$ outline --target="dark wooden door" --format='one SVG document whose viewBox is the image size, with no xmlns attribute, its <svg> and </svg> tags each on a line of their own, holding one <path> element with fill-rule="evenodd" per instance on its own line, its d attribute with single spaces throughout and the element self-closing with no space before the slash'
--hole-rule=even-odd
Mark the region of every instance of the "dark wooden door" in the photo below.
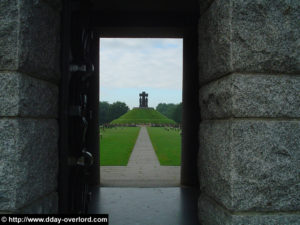
<svg viewBox="0 0 300 225">
<path fill-rule="evenodd" d="M 61 105 L 60 123 L 61 127 L 59 188 L 60 212 L 65 213 L 86 213 L 91 193 L 89 186 L 92 184 L 97 184 L 99 179 L 99 172 L 98 135 L 98 85 L 99 81 L 98 74 L 98 58 L 99 40 L 95 37 L 92 29 L 89 24 L 89 8 L 88 1 L 74 1 L 64 0 L 63 20 L 62 51 L 62 66 Z"/>
</svg>

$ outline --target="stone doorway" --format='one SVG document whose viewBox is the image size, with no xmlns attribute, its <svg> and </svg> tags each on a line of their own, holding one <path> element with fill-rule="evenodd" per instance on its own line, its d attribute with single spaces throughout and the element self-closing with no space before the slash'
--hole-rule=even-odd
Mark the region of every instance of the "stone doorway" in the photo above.
<svg viewBox="0 0 300 225">
<path fill-rule="evenodd" d="M 109 213 L 116 224 L 121 223 L 122 217 L 124 222 L 125 211 L 121 215 L 119 210 L 126 205 L 129 212 L 136 212 L 126 216 L 125 223 L 134 223 L 149 224 L 158 223 L 162 221 L 166 224 L 198 224 L 197 209 L 197 200 L 199 196 L 197 171 L 198 135 L 199 113 L 197 92 L 198 88 L 198 69 L 196 60 L 197 56 L 197 36 L 195 27 L 191 24 L 188 26 L 173 25 L 167 28 L 167 31 L 162 31 L 161 27 L 152 26 L 148 28 L 137 28 L 129 24 L 121 29 L 116 26 L 109 27 L 103 26 L 97 28 L 97 34 L 101 37 L 119 38 L 120 37 L 136 37 L 183 38 L 183 118 L 182 157 L 181 179 L 179 185 L 182 187 L 171 188 L 148 188 L 147 180 L 141 185 L 145 188 L 125 188 L 120 186 L 132 186 L 132 184 L 125 181 L 116 182 L 115 185 L 107 185 L 115 187 L 100 187 L 94 186 L 92 189 L 93 196 L 89 210 L 92 213 Z M 159 182 L 159 187 L 163 186 L 164 181 L 168 185 L 168 180 Z M 155 209 L 157 205 L 163 205 L 159 212 Z M 150 18 L 142 18 L 146 21 Z M 135 209 L 140 209 L 138 213 Z M 152 218 L 147 221 L 146 218 Z M 150 187 L 154 187 L 153 183 Z M 102 175 L 100 172 L 100 179 Z M 173 200 L 168 201 L 169 198 Z"/>
<path fill-rule="evenodd" d="M 197 54 L 197 43 L 196 20 L 193 20 L 190 16 L 186 17 L 191 20 L 188 25 L 182 23 L 182 18 L 177 18 L 178 15 L 176 15 L 170 19 L 169 17 L 164 17 L 165 20 L 156 20 L 151 17 L 141 17 L 140 23 L 143 21 L 151 27 L 136 27 L 134 24 L 134 16 L 128 23 L 120 28 L 118 22 L 121 17 L 108 17 L 111 24 L 115 19 L 117 24 L 105 26 L 105 23 L 96 28 L 97 36 L 101 37 L 118 38 L 122 37 L 139 38 L 183 38 L 183 90 L 182 97 L 183 101 L 182 138 L 182 154 L 181 185 L 194 186 L 198 184 L 197 171 L 198 136 L 197 138 L 198 126 L 200 121 L 199 114 L 200 112 L 198 104 L 198 77 Z M 149 25 L 149 21 L 154 24 L 151 26 Z M 177 19 L 177 23 L 175 23 L 173 19 Z M 160 23 L 164 21 L 165 25 Z"/>
<path fill-rule="evenodd" d="M 70 9 L 66 4 L 64 15 L 68 25 L 63 28 L 66 39 L 74 37 L 69 34 L 70 30 L 67 26 L 71 26 L 71 32 L 79 27 L 84 30 L 86 25 L 83 24 L 88 24 L 88 30 L 93 32 L 94 40 L 103 37 L 146 37 L 175 38 L 183 38 L 183 102 L 182 143 L 181 185 L 197 187 L 198 183 L 197 168 L 198 138 L 199 115 L 198 98 L 198 77 L 197 54 L 197 14 L 177 11 L 173 12 L 149 12 L 145 14 L 141 14 L 138 12 L 111 12 L 107 11 L 101 12 L 94 9 L 87 9 L 89 4 L 85 3 L 81 8 L 79 2 L 66 1 L 66 3 L 73 5 Z M 98 134 L 97 122 L 95 119 L 93 127 L 88 133 L 92 135 L 88 140 L 90 144 L 89 151 L 93 154 L 95 163 L 91 168 L 90 176 L 85 181 L 90 185 L 99 185 L 99 147 L 97 134 Z M 67 179 L 69 172 L 68 166 L 64 166 L 64 162 L 68 161 L 67 153 L 61 152 L 60 160 L 61 164 L 60 177 L 60 209 L 62 212 L 68 210 L 70 202 L 67 192 L 72 186 Z M 99 93 L 98 81 L 96 78 L 89 90 L 91 94 L 90 103 L 92 100 L 91 109 L 95 115 L 98 115 L 98 96 L 91 93 Z M 95 68 L 99 68 L 99 52 L 91 55 Z M 64 125 L 61 123 L 62 133 L 62 146 L 64 146 Z M 65 57 L 69 57 L 67 52 L 61 61 L 66 64 Z M 99 41 L 93 45 L 99 49 Z M 62 92 L 64 92 L 64 84 L 62 84 Z M 67 40 L 64 45 L 68 46 Z"/>
</svg>

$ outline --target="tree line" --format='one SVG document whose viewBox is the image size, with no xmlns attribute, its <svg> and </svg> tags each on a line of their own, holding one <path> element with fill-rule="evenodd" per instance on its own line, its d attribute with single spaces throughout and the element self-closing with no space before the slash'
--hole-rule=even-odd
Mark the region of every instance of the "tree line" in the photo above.
<svg viewBox="0 0 300 225">
<path fill-rule="evenodd" d="M 122 115 L 126 113 L 129 109 L 129 108 L 126 104 L 126 103 L 118 101 L 111 104 L 105 101 L 100 101 L 99 106 L 99 124 L 101 125 L 107 123 L 109 123 L 115 119 L 119 118 Z"/>
<path fill-rule="evenodd" d="M 101 125 L 107 123 L 109 123 L 115 119 L 119 118 L 121 116 L 127 112 L 128 112 L 129 108 L 126 104 L 126 103 L 118 101 L 111 104 L 105 101 L 100 101 L 99 106 L 99 124 Z M 171 119 L 178 123 L 181 123 L 182 111 L 182 103 L 177 104 L 169 103 L 159 103 L 156 108 L 156 110 L 164 115 L 170 119 Z"/>
<path fill-rule="evenodd" d="M 156 108 L 156 110 L 164 115 L 170 119 L 171 119 L 178 123 L 181 123 L 182 119 L 182 103 L 177 104 L 169 103 L 159 103 Z"/>
</svg>

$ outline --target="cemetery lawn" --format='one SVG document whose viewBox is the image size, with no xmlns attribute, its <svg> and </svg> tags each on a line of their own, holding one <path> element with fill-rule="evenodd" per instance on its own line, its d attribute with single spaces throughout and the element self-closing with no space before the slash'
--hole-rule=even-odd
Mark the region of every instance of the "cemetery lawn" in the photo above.
<svg viewBox="0 0 300 225">
<path fill-rule="evenodd" d="M 114 128 L 105 128 L 105 130 L 100 129 L 100 166 L 127 166 L 132 151 L 136 142 L 140 129 L 140 127 L 116 127 Z"/>
<path fill-rule="evenodd" d="M 165 127 L 147 127 L 147 130 L 154 149 L 161 165 L 164 166 L 180 166 L 181 162 L 181 139 L 180 132 L 178 129 L 176 130 L 168 128 L 169 130 L 168 132 Z"/>
</svg>

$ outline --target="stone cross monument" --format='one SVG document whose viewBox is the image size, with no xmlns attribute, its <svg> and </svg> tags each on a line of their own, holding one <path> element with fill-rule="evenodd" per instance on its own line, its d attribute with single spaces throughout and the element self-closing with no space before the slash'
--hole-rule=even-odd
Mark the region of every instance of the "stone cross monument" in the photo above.
<svg viewBox="0 0 300 225">
<path fill-rule="evenodd" d="M 139 107 L 142 108 L 140 107 L 144 108 L 148 108 L 148 94 L 143 91 L 143 92 L 139 94 L 139 104 L 140 102 Z"/>
</svg>

